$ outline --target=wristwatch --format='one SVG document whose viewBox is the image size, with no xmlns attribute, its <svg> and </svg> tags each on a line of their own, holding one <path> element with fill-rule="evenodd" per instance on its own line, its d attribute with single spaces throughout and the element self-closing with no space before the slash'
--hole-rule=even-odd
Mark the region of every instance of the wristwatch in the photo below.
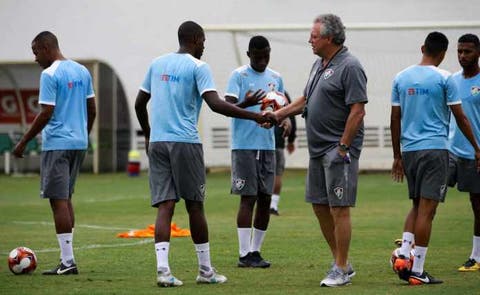
<svg viewBox="0 0 480 295">
<path fill-rule="evenodd" d="M 344 152 L 348 152 L 349 150 L 349 146 L 343 143 L 340 143 L 339 146 L 339 150 L 340 150 Z"/>
</svg>

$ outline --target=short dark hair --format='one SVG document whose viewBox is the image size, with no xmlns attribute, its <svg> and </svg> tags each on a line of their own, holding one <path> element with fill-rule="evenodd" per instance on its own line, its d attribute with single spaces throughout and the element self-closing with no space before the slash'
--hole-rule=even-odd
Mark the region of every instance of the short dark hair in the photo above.
<svg viewBox="0 0 480 295">
<path fill-rule="evenodd" d="M 477 35 L 468 33 L 463 35 L 458 39 L 458 43 L 473 43 L 476 48 L 479 49 L 480 49 L 480 41 Z"/>
<path fill-rule="evenodd" d="M 435 31 L 430 33 L 429 33 L 426 38 L 424 43 L 425 53 L 431 56 L 436 56 L 443 52 L 447 50 L 449 41 L 448 40 L 448 39 L 444 34 L 440 32 Z"/>
<path fill-rule="evenodd" d="M 193 21 L 185 21 L 179 26 L 178 33 L 178 39 L 180 44 L 184 44 L 193 41 L 195 37 L 202 36 L 204 35 L 204 31 L 202 27 L 200 25 Z"/>
<path fill-rule="evenodd" d="M 270 47 L 269 41 L 263 36 L 258 35 L 252 37 L 249 42 L 248 49 L 249 51 L 253 49 L 264 49 L 268 47 Z"/>
<path fill-rule="evenodd" d="M 43 31 L 37 35 L 33 40 L 32 42 L 34 42 L 48 45 L 53 48 L 59 48 L 58 40 L 57 38 L 52 32 L 48 31 Z"/>
</svg>

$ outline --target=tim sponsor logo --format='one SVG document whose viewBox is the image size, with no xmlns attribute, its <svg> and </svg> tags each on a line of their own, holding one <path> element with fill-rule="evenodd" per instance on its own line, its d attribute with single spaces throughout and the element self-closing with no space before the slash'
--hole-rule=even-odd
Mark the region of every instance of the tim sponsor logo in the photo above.
<svg viewBox="0 0 480 295">
<path fill-rule="evenodd" d="M 407 90 L 407 94 L 408 96 L 421 95 L 429 95 L 429 89 L 423 88 L 408 88 Z"/>
<path fill-rule="evenodd" d="M 69 89 L 73 89 L 75 87 L 82 87 L 83 85 L 83 81 L 79 80 L 72 80 L 74 81 L 69 81 L 67 84 L 67 86 Z"/>
<path fill-rule="evenodd" d="M 160 79 L 161 81 L 170 82 L 180 82 L 180 77 L 178 76 L 165 74 L 161 74 L 163 75 L 160 75 Z"/>
</svg>

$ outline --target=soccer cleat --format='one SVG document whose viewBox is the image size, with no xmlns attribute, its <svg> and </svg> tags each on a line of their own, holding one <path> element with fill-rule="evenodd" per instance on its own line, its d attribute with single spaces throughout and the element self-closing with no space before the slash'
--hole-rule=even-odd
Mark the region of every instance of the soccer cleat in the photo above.
<svg viewBox="0 0 480 295">
<path fill-rule="evenodd" d="M 172 272 L 163 272 L 159 271 L 157 275 L 157 285 L 160 287 L 173 287 L 182 286 L 183 284 L 183 282 L 179 280 L 170 273 Z"/>
<path fill-rule="evenodd" d="M 209 284 L 220 284 L 224 283 L 228 280 L 225 276 L 221 275 L 216 272 L 215 268 L 210 268 L 210 270 L 206 271 L 203 266 L 199 268 L 199 273 L 196 279 L 196 282 L 200 284 L 200 283 Z"/>
<path fill-rule="evenodd" d="M 398 275 L 398 276 L 401 280 L 408 281 L 410 277 L 411 273 L 411 262 L 410 260 L 405 258 L 406 257 L 402 255 L 398 255 L 400 256 L 395 260 L 394 264 L 394 268 Z"/>
<path fill-rule="evenodd" d="M 271 215 L 274 215 L 279 216 L 280 215 L 278 211 L 279 210 L 273 209 L 275 208 L 270 208 L 269 212 L 270 212 Z"/>
<path fill-rule="evenodd" d="M 248 253 L 248 254 L 242 257 L 240 257 L 237 265 L 239 266 L 237 267 L 250 267 L 251 265 L 251 253 Z"/>
<path fill-rule="evenodd" d="M 320 286 L 323 287 L 337 287 L 346 285 L 351 284 L 351 281 L 348 272 L 344 272 L 339 269 L 337 268 L 339 267 L 334 266 L 328 273 L 326 277 L 320 282 Z"/>
<path fill-rule="evenodd" d="M 412 271 L 408 281 L 410 285 L 414 285 L 433 284 L 439 284 L 443 283 L 443 281 L 435 278 L 427 273 L 427 272 L 424 271 L 420 274 Z"/>
<path fill-rule="evenodd" d="M 61 262 L 58 266 L 53 269 L 44 271 L 41 273 L 44 275 L 68 275 L 72 274 L 76 275 L 78 274 L 78 270 L 76 265 L 75 263 L 71 264 L 73 265 L 67 266 L 62 263 Z"/>
<path fill-rule="evenodd" d="M 250 267 L 259 268 L 266 268 L 270 267 L 271 263 L 263 259 L 258 251 L 253 251 L 255 252 L 250 252 Z"/>
<path fill-rule="evenodd" d="M 463 272 L 468 272 L 479 271 L 480 269 L 480 263 L 476 262 L 476 260 L 472 258 L 469 258 L 459 269 L 458 267 L 458 271 Z"/>
</svg>

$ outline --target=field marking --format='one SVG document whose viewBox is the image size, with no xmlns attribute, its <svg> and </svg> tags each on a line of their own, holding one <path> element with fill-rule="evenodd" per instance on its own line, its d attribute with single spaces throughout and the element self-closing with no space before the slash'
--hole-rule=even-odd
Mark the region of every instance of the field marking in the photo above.
<svg viewBox="0 0 480 295">
<path fill-rule="evenodd" d="M 127 247 L 141 245 L 150 243 L 154 241 L 153 237 L 145 239 L 143 238 L 139 241 L 117 244 L 92 244 L 78 247 L 74 247 L 74 251 L 83 250 L 103 248 L 114 248 Z M 82 224 L 75 227 L 80 227 L 93 229 L 106 230 L 110 230 L 114 231 L 119 230 L 131 230 L 127 228 L 122 228 L 101 226 L 95 225 Z M 38 221 L 11 221 L 15 224 L 32 225 L 38 225 L 51 226 L 55 224 L 52 222 Z M 37 253 L 41 253 L 58 252 L 60 248 L 48 248 L 44 249 L 33 249 Z M 0 255 L 9 255 L 9 252 L 0 252 Z"/>
<path fill-rule="evenodd" d="M 132 230 L 132 228 L 118 227 L 111 227 L 95 225 L 83 224 L 78 224 L 80 225 L 75 225 L 75 228 L 85 228 L 103 230 L 110 230 L 114 231 L 118 230 L 123 231 L 127 231 Z M 39 221 L 13 221 L 11 222 L 15 224 L 32 225 L 38 225 L 51 226 L 55 224 L 53 222 Z"/>
</svg>

